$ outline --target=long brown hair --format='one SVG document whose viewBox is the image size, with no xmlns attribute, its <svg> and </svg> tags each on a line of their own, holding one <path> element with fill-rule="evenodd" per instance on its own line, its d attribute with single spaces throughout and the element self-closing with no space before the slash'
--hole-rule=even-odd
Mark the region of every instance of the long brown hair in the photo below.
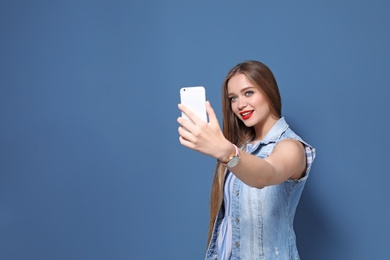
<svg viewBox="0 0 390 260">
<path fill-rule="evenodd" d="M 244 74 L 252 84 L 259 89 L 266 99 L 269 105 L 271 113 L 279 119 L 281 116 L 281 111 L 282 107 L 281 103 L 281 99 L 277 83 L 271 70 L 264 64 L 260 62 L 251 60 L 240 63 L 232 68 L 226 77 L 222 86 L 222 96 L 223 132 L 224 136 L 231 142 L 239 147 L 243 146 L 244 144 L 255 136 L 255 132 L 253 127 L 248 127 L 233 113 L 228 95 L 228 83 L 231 78 L 238 74 Z M 226 167 L 222 163 L 218 162 L 215 171 L 211 190 L 210 205 L 210 217 L 208 239 L 208 244 L 210 243 L 213 227 L 219 210 L 222 204 L 223 198 L 223 185 L 226 172 Z"/>
</svg>

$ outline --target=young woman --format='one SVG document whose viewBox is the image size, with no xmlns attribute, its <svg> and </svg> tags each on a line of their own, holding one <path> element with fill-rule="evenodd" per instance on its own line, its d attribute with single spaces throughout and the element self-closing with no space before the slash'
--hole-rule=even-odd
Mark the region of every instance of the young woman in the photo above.
<svg viewBox="0 0 390 260">
<path fill-rule="evenodd" d="M 184 146 L 218 159 L 211 192 L 209 237 L 206 259 L 299 259 L 293 223 L 296 208 L 315 156 L 315 149 L 304 141 L 290 129 L 281 113 L 281 99 L 276 81 L 270 69 L 259 61 L 246 61 L 235 66 L 228 74 L 222 87 L 223 133 L 220 127 L 216 115 L 209 102 L 205 103 L 209 119 L 208 123 L 201 120 L 192 112 L 180 103 L 178 108 L 192 120 L 187 120 L 181 117 L 177 120 L 179 124 L 180 143 Z"/>
</svg>

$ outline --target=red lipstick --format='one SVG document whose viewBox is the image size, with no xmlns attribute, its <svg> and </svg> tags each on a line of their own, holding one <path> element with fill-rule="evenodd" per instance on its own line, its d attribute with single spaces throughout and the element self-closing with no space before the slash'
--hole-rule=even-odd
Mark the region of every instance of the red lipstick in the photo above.
<svg viewBox="0 0 390 260">
<path fill-rule="evenodd" d="M 252 115 L 254 111 L 252 110 L 250 111 L 244 111 L 240 112 L 241 117 L 242 115 L 243 120 L 245 120 L 249 119 Z"/>
</svg>

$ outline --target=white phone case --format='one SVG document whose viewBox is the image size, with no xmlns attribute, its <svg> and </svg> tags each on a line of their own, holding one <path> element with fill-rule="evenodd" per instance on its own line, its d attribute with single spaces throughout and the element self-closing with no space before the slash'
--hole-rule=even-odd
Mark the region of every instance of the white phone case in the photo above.
<svg viewBox="0 0 390 260">
<path fill-rule="evenodd" d="M 207 122 L 206 104 L 206 97 L 205 88 L 202 86 L 198 86 L 194 87 L 185 87 L 180 89 L 180 95 L 181 103 L 191 110 L 192 111 L 201 119 L 206 122 Z M 181 116 L 188 119 L 188 118 L 183 112 Z"/>
</svg>

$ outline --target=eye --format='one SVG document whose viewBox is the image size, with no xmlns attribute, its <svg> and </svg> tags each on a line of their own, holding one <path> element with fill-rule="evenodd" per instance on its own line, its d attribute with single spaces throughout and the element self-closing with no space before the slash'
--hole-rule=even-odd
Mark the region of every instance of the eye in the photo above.
<svg viewBox="0 0 390 260">
<path fill-rule="evenodd" d="M 230 98 L 229 96 L 229 101 L 232 102 L 236 101 L 237 99 L 237 97 L 235 96 L 231 96 Z"/>
<path fill-rule="evenodd" d="M 251 90 L 249 90 L 245 92 L 245 96 L 249 97 L 250 96 L 255 92 Z"/>
</svg>

